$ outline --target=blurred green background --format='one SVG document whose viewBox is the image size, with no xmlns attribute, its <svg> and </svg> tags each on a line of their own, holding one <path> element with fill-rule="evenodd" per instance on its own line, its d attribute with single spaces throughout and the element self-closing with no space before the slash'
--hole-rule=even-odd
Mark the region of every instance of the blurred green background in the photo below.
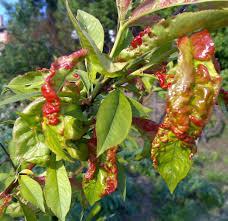
<svg viewBox="0 0 228 221">
<path fill-rule="evenodd" d="M 124 144 L 126 148 L 121 154 L 125 157 L 127 170 L 127 190 L 125 202 L 119 192 L 105 198 L 91 208 L 87 208 L 84 212 L 85 220 L 113 220 L 128 221 L 132 220 L 155 221 L 207 221 L 228 221 L 228 144 L 227 140 L 228 132 L 226 125 L 227 120 L 219 108 L 216 108 L 210 122 L 206 128 L 199 142 L 198 153 L 194 159 L 194 165 L 189 175 L 178 187 L 174 194 L 170 194 L 163 180 L 155 172 L 149 159 L 134 160 L 140 151 L 140 144 L 130 138 L 137 136 L 137 131 L 132 131 Z M 4 45 L 0 57 L 0 89 L 15 76 L 40 67 L 48 67 L 55 57 L 70 53 L 80 47 L 79 42 L 70 22 L 67 18 L 63 0 L 28 0 L 8 1 L 0 0 L 0 7 L 5 10 L 6 26 L 10 37 L 8 44 Z M 96 16 L 104 26 L 106 37 L 105 52 L 109 51 L 111 47 L 117 19 L 117 14 L 114 0 L 76 0 L 71 2 L 73 12 L 80 8 Z M 223 80 L 223 88 L 228 89 L 228 27 L 213 33 L 217 51 L 216 55 L 221 65 Z M 0 192 L 12 180 L 10 167 L 4 153 L 0 149 Z M 0 122 L 10 119 L 15 119 L 16 115 L 14 112 L 16 108 L 22 109 L 24 105 L 17 103 L 0 110 Z M 69 221 L 80 220 L 82 209 L 79 203 L 80 196 L 74 193 L 75 201 L 68 217 Z M 161 116 L 161 109 L 164 102 L 157 94 L 151 103 L 147 104 L 154 109 L 152 119 L 158 121 Z M 12 125 L 9 121 L 7 125 L 0 124 L 0 141 L 6 145 L 11 136 Z M 15 219 L 5 216 L 0 220 L 23 220 L 17 217 L 19 213 L 14 207 L 8 209 L 15 211 Z M 165 17 L 171 14 L 176 8 L 162 11 L 159 16 Z M 39 219 L 44 221 L 49 219 L 43 217 Z"/>
</svg>

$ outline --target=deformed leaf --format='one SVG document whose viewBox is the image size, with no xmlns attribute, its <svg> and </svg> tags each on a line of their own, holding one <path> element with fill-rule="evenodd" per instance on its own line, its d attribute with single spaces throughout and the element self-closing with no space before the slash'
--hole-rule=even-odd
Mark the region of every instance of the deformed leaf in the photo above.
<svg viewBox="0 0 228 221">
<path fill-rule="evenodd" d="M 131 6 L 132 2 L 132 0 L 116 0 L 116 3 L 117 7 L 120 20 L 124 20 L 130 6 Z"/>
<path fill-rule="evenodd" d="M 28 176 L 26 175 L 22 175 L 19 177 L 20 191 L 22 197 L 34 205 L 38 207 L 41 211 L 45 212 L 43 194 L 43 192 L 39 183 Z"/>
<path fill-rule="evenodd" d="M 222 0 L 187 0 L 189 1 L 183 0 L 163 0 L 159 1 L 151 0 L 144 0 L 132 13 L 132 17 L 130 21 L 135 21 L 147 15 L 159 10 L 170 7 L 177 6 L 192 4 L 205 3 L 205 4 L 208 2 L 217 2 L 221 4 L 222 5 L 226 4 L 226 1 Z"/>
<path fill-rule="evenodd" d="M 127 136 L 130 129 L 131 124 L 132 120 L 132 116 L 131 107 L 127 99 L 123 93 L 117 90 L 115 90 L 108 95 L 103 101 L 100 106 L 97 115 L 96 123 L 97 143 L 98 141 L 97 148 L 97 154 L 100 155 L 110 148 L 116 146 L 122 142 Z"/>
<path fill-rule="evenodd" d="M 77 17 L 78 21 L 82 24 L 89 35 L 93 40 L 96 45 L 99 49 L 101 51 L 103 50 L 104 42 L 104 31 L 102 26 L 99 20 L 92 15 L 84 11 L 80 10 L 78 10 L 77 13 Z"/>
<path fill-rule="evenodd" d="M 67 172 L 62 162 L 60 161 L 55 161 L 55 157 L 53 157 L 50 162 L 50 164 L 47 170 L 47 173 L 45 186 L 44 193 L 47 205 L 51 210 L 61 221 L 65 221 L 65 218 L 70 208 L 71 200 L 71 193 L 72 195 L 71 185 L 68 177 Z"/>
<path fill-rule="evenodd" d="M 171 193 L 173 193 L 177 185 L 181 180 L 185 178 L 189 171 L 191 167 L 192 163 L 192 161 L 189 156 L 190 156 L 191 151 L 189 147 L 184 146 L 182 142 L 181 141 L 177 141 L 172 143 L 168 143 L 159 148 L 157 152 L 157 157 L 158 165 L 157 169 L 158 171 L 165 181 Z"/>
<path fill-rule="evenodd" d="M 107 174 L 104 170 L 100 169 L 99 169 L 98 173 L 97 173 L 95 178 L 89 181 L 83 181 L 83 190 L 85 194 L 86 198 L 88 201 L 90 205 L 92 205 L 96 202 L 102 198 L 102 193 L 104 192 L 105 188 L 105 180 L 107 176 Z"/>
</svg>

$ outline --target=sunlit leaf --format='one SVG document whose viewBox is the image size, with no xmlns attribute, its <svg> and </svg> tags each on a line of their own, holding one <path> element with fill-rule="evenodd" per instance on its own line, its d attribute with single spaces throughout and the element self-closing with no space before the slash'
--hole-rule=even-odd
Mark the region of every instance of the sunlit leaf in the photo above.
<svg viewBox="0 0 228 221">
<path fill-rule="evenodd" d="M 70 208 L 71 202 L 71 196 L 72 192 L 71 189 L 71 185 L 65 168 L 62 162 L 60 161 L 55 161 L 54 157 L 53 157 L 47 170 L 47 174 L 46 179 L 44 192 L 47 205 L 51 210 L 61 221 L 65 221 L 65 218 Z"/>
<path fill-rule="evenodd" d="M 96 44 L 100 51 L 104 50 L 103 49 L 104 43 L 104 31 L 102 26 L 99 20 L 90 14 L 84 11 L 80 10 L 78 10 L 77 13 L 77 18 L 79 22 L 83 25 L 86 31 L 93 40 L 95 44 Z"/>
<path fill-rule="evenodd" d="M 96 130 L 98 143 L 97 148 L 97 154 L 100 155 L 108 149 L 112 147 L 116 146 L 122 142 L 127 136 L 131 125 L 132 117 L 131 107 L 127 99 L 123 93 L 117 90 L 112 92 L 104 99 L 99 108 L 96 121 Z"/>
<path fill-rule="evenodd" d="M 25 199 L 34 205 L 41 209 L 41 211 L 45 212 L 44 203 L 43 192 L 39 183 L 28 176 L 26 175 L 21 175 L 19 178 L 20 189 L 20 193 L 24 199 Z"/>
</svg>

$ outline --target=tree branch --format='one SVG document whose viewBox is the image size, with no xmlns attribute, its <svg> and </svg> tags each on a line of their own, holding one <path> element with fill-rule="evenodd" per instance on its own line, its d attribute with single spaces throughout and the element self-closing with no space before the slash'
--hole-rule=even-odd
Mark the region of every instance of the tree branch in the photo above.
<svg viewBox="0 0 228 221">
<path fill-rule="evenodd" d="M 8 152 L 2 143 L 0 143 L 0 145 L 4 152 L 7 156 L 8 159 L 10 163 L 16 172 L 17 168 L 14 164 Z"/>
</svg>

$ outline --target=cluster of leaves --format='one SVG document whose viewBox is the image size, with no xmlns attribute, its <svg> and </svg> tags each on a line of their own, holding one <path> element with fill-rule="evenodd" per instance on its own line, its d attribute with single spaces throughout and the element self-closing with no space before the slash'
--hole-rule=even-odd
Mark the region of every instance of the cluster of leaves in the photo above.
<svg viewBox="0 0 228 221">
<path fill-rule="evenodd" d="M 156 76 L 150 73 L 154 73 L 163 62 L 169 62 L 172 71 L 177 60 L 177 46 L 173 43 L 178 38 L 206 28 L 211 30 L 228 25 L 227 14 L 228 16 L 227 2 L 221 1 L 200 0 L 188 1 L 144 1 L 133 5 L 131 0 L 116 0 L 118 12 L 119 26 L 115 43 L 109 55 L 103 53 L 104 43 L 104 31 L 99 19 L 79 9 L 75 18 L 67 1 L 66 6 L 69 16 L 80 39 L 80 43 L 85 52 L 83 56 L 85 61 L 81 62 L 75 60 L 73 55 L 59 58 L 52 64 L 50 69 L 37 70 L 15 78 L 8 84 L 0 106 L 26 99 L 32 101 L 22 112 L 18 112 L 19 118 L 14 122 L 13 137 L 9 145 L 10 158 L 15 172 L 15 177 L 9 185 L 0 195 L 2 202 L 1 211 L 10 205 L 12 200 L 17 202 L 17 206 L 23 213 L 27 220 L 34 220 L 41 216 L 41 212 L 50 216 L 55 216 L 60 220 L 64 221 L 71 205 L 72 192 L 72 187 L 76 189 L 83 207 L 94 204 L 103 197 L 115 191 L 117 186 L 125 199 L 126 193 L 126 178 L 124 170 L 124 164 L 128 158 L 121 153 L 121 149 L 127 149 L 130 129 L 138 128 L 143 139 L 143 148 L 135 156 L 135 160 L 149 157 L 148 155 L 151 143 L 159 126 L 147 119 L 150 110 L 142 105 L 139 101 L 154 89 Z M 165 159 L 165 163 L 157 165 L 158 170 L 166 181 L 169 188 L 172 192 L 176 186 L 188 173 L 191 163 L 189 159 L 190 150 L 180 142 L 171 142 L 158 153 Z M 166 20 L 151 24 L 154 35 L 144 44 L 140 43 L 142 47 L 127 47 L 132 37 L 130 30 L 131 26 L 143 25 L 148 22 L 148 15 L 164 8 L 195 3 L 202 4 L 211 1 L 214 9 L 196 12 L 179 14 Z M 58 119 L 57 123 L 51 124 L 43 113 L 45 108 Z M 187 71 L 183 64 L 178 66 L 181 74 Z M 54 103 L 52 98 L 61 103 L 61 109 Z M 87 164 L 88 159 L 88 168 L 85 176 L 82 172 Z M 48 95 L 43 97 L 43 84 Z M 133 96 L 126 96 L 130 92 Z"/>
</svg>

